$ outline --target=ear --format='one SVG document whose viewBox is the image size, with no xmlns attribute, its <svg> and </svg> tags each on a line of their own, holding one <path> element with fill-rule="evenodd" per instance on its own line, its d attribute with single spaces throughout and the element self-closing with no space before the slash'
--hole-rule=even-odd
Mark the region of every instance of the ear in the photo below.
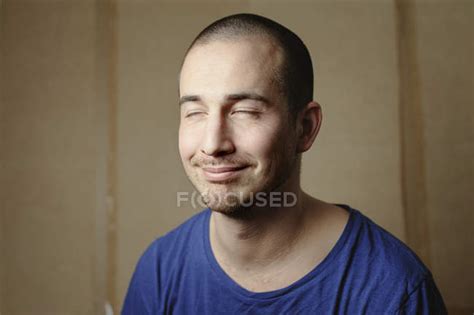
<svg viewBox="0 0 474 315">
<path fill-rule="evenodd" d="M 308 103 L 304 109 L 299 113 L 297 120 L 298 140 L 298 144 L 297 149 L 299 153 L 305 152 L 310 149 L 315 139 L 318 134 L 322 121 L 322 113 L 321 106 L 317 102 L 311 101 L 313 102 Z"/>
</svg>

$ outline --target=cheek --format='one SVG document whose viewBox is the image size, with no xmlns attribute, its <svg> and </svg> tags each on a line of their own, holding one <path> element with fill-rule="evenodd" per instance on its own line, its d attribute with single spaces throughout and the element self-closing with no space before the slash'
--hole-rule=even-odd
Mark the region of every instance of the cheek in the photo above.
<svg viewBox="0 0 474 315">
<path fill-rule="evenodd" d="M 277 153 L 279 144 L 283 140 L 277 129 L 273 128 L 257 128 L 253 130 L 249 128 L 246 132 L 242 134 L 238 137 L 235 138 L 239 140 L 237 147 L 238 147 L 249 153 L 257 159 L 262 163 L 266 164 L 270 160 L 274 158 L 274 154 Z"/>
<path fill-rule="evenodd" d="M 241 138 L 240 145 L 239 147 L 244 148 L 249 152 L 257 158 L 265 158 L 272 150 L 273 144 L 270 138 L 254 133 L 250 136 Z"/>
<path fill-rule="evenodd" d="M 195 153 L 198 146 L 198 142 L 199 138 L 194 134 L 180 127 L 179 132 L 179 150 L 180 156 L 183 162 L 184 161 L 189 160 Z"/>
</svg>

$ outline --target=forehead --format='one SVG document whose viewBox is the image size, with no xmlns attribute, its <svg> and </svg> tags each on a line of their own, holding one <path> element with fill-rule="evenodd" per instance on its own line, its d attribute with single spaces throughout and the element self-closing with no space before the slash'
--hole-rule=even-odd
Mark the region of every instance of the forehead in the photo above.
<svg viewBox="0 0 474 315">
<path fill-rule="evenodd" d="M 283 60 L 283 55 L 280 47 L 270 40 L 260 36 L 248 36 L 231 39 L 217 39 L 203 44 L 199 44 L 192 48 L 184 61 L 180 76 L 180 94 L 218 95 L 222 93 L 255 92 L 263 92 L 275 89 L 275 83 L 276 74 Z"/>
</svg>

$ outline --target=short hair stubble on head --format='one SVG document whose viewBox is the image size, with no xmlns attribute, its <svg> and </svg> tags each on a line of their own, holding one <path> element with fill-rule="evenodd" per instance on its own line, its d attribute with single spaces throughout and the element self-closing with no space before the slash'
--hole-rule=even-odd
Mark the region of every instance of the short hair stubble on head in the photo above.
<svg viewBox="0 0 474 315">
<path fill-rule="evenodd" d="M 214 22 L 201 31 L 191 44 L 186 53 L 185 57 L 194 46 L 208 43 L 217 40 L 225 40 L 254 35 L 267 37 L 279 46 L 283 54 L 283 59 L 280 69 L 275 70 L 276 76 L 275 81 L 279 84 L 288 104 L 289 111 L 293 119 L 307 104 L 313 100 L 313 70 L 311 58 L 308 49 L 300 38 L 290 30 L 284 26 L 276 22 L 265 17 L 253 14 L 242 13 L 225 17 Z"/>
</svg>

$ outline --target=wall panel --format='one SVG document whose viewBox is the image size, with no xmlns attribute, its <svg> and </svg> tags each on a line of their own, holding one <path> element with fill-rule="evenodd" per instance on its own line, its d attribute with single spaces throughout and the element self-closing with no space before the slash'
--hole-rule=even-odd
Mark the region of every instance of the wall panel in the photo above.
<svg viewBox="0 0 474 315">
<path fill-rule="evenodd" d="M 472 209 L 474 202 L 473 188 L 474 184 L 474 106 L 473 79 L 474 3 L 470 1 L 417 1 L 415 8 L 418 37 L 417 46 L 420 69 L 421 83 L 420 89 L 423 109 L 424 140 L 426 151 L 425 167 L 427 187 L 427 202 L 429 210 L 429 224 L 431 242 L 432 270 L 435 275 L 447 303 L 454 311 L 458 310 L 463 313 L 471 313 L 474 309 L 474 274 L 471 269 L 474 264 L 474 241 L 471 230 L 474 225 L 474 217 Z"/>
<path fill-rule="evenodd" d="M 4 18 L 2 22 L 4 53 L 1 66 L 4 79 L 2 83 L 2 99 L 3 109 L 2 124 L 3 138 L 1 150 L 3 159 L 2 179 L 4 232 L 2 260 L 4 269 L 2 305 L 2 313 L 10 315 L 25 314 L 94 314 L 95 230 L 96 188 L 96 152 L 95 61 L 95 1 L 48 1 L 42 2 L 6 1 L 2 9 Z"/>
</svg>

